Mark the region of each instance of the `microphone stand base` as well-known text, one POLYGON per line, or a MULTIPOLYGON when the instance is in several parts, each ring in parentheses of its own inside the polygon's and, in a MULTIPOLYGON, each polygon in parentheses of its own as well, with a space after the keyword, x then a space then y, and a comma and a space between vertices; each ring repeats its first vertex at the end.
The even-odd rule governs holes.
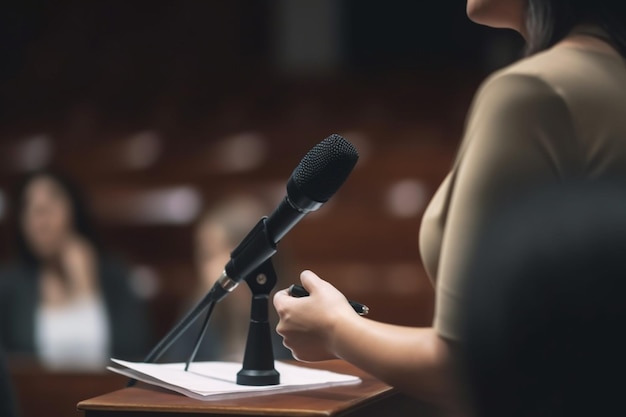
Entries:
POLYGON ((257 370, 243 369, 237 373, 237 384, 240 385, 257 386, 278 385, 280 382, 280 375, 275 369, 269 370, 257 370))

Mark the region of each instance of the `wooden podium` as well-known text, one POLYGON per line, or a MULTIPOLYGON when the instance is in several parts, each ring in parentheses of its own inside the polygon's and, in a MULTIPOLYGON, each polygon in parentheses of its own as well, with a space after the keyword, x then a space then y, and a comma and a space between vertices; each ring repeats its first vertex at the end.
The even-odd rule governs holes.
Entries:
POLYGON ((241 398, 215 401, 200 401, 160 388, 140 383, 134 387, 123 389, 78 403, 78 409, 84 412, 86 417, 100 417, 161 416, 165 417, 198 416, 307 416, 377 416, 393 417, 402 416, 431 417, 437 415, 433 409, 402 394, 366 373, 343 361, 331 361, 308 366, 359 376, 362 380, 361 384, 332 387, 288 393, 281 393, 259 396, 250 396, 242 395, 241 398))

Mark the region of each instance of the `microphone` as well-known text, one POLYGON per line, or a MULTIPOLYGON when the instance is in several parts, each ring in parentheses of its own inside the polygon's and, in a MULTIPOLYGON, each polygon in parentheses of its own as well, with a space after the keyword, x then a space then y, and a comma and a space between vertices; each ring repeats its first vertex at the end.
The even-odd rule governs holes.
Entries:
MULTIPOLYGON (((248 276, 276 253, 276 245, 305 215, 320 208, 339 188, 345 181, 358 160, 358 153, 352 144, 339 135, 333 134, 315 146, 307 153, 293 172, 287 184, 287 195, 275 210, 269 217, 263 217, 231 254, 231 258, 225 266, 225 270, 209 292, 157 344, 144 359, 144 363, 154 363, 168 349, 208 306, 215 305, 235 288, 248 276)), ((262 323, 258 321, 257 326, 261 326, 253 340, 268 340, 262 323)), ((255 349, 254 359, 263 362, 268 358, 262 356, 264 349, 255 349)), ((246 368, 246 358, 244 358, 244 369, 252 369, 253 374, 264 366, 259 367, 255 363, 246 368)), ((257 309, 261 317, 266 317, 267 312, 261 313, 266 307, 257 309)), ((132 386, 136 381, 132 378, 127 386, 132 386)), ((271 357, 271 369, 273 369, 273 357, 271 357)), ((208 321, 209 314, 205 322, 205 328, 208 321)))
POLYGON ((242 241, 232 252, 223 272, 209 293, 212 301, 218 302, 234 289, 248 275, 277 252, 276 246, 285 235, 307 214, 320 208, 340 188, 357 163, 359 156, 354 146, 340 135, 333 134, 314 146, 303 158, 293 172, 287 184, 287 195, 269 217, 263 217, 242 241))

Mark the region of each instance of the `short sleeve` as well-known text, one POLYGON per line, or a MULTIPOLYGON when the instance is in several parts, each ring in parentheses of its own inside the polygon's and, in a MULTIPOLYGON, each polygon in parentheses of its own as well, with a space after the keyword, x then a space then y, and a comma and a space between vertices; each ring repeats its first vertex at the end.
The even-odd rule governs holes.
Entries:
POLYGON ((466 131, 452 176, 452 190, 445 222, 436 279, 436 303, 434 327, 442 337, 458 341, 460 337, 459 320, 459 309, 463 299, 463 288, 473 278, 466 273, 473 246, 479 237, 481 232, 502 206, 538 187, 556 183, 569 176, 576 175, 577 150, 575 130, 565 101, 552 87, 537 77, 518 74, 505 74, 496 76, 485 83, 478 93, 467 122, 466 131))

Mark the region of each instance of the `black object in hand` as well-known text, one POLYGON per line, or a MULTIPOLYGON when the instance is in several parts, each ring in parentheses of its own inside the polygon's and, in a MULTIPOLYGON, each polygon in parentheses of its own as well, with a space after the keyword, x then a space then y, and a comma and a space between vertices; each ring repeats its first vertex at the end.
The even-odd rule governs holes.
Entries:
MULTIPOLYGON (((301 285, 294 284, 289 287, 288 292, 291 296, 299 298, 302 297, 306 297, 310 295, 301 285)), ((369 308, 362 304, 352 301, 348 300, 349 303, 355 311, 357 313, 362 316, 369 314, 369 308)))

